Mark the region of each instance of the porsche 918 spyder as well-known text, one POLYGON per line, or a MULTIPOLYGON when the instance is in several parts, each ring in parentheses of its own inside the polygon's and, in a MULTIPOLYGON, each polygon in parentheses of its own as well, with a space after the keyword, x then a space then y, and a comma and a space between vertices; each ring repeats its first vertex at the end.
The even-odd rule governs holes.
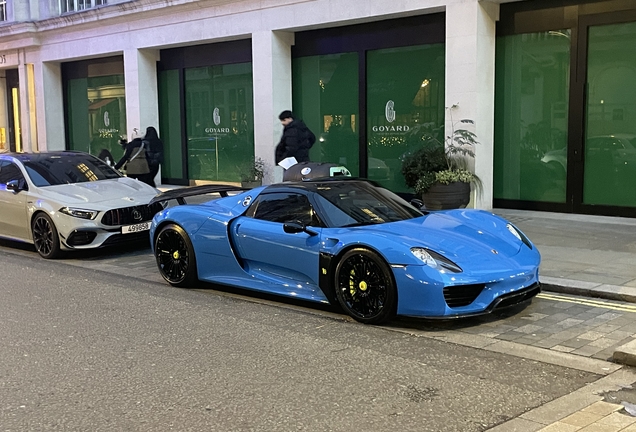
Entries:
POLYGON ((494 310, 530 301, 540 290, 538 278, 540 254, 530 240, 516 227, 500 217, 485 211, 466 209, 429 212, 422 211, 388 190, 364 179, 335 178, 274 184, 246 191, 230 186, 209 185, 174 190, 158 195, 151 203, 177 199, 182 204, 163 209, 154 217, 150 232, 152 247, 160 273, 167 282, 176 287, 191 287, 199 280, 318 302, 338 304, 353 318, 364 323, 382 323, 397 314, 404 316, 448 318, 488 313, 494 310), (195 205, 186 203, 186 197, 205 192, 220 192, 222 197, 195 205))

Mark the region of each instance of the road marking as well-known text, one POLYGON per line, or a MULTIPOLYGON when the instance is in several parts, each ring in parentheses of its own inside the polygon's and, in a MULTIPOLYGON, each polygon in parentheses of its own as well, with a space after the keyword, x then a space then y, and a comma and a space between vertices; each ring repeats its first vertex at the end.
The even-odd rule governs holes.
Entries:
POLYGON ((562 296, 553 294, 541 293, 537 297, 548 300, 558 301, 571 303, 583 305, 588 306, 597 307, 626 312, 631 312, 636 313, 636 305, 623 305, 615 303, 611 303, 603 301, 586 299, 579 299, 571 297, 562 296))

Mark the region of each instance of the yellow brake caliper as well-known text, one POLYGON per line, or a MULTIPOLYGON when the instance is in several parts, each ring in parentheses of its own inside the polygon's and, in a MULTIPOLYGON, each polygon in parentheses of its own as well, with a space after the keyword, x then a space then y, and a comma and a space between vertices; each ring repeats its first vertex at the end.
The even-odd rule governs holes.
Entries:
POLYGON ((354 283, 353 278, 355 275, 355 271, 352 269, 350 273, 350 292, 351 296, 354 296, 356 291, 356 288, 354 283))

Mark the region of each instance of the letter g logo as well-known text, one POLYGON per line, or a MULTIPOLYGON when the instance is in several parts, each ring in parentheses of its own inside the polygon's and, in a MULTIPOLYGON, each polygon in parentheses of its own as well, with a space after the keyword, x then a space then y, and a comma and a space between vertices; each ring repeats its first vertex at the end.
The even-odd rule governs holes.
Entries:
POLYGON ((386 120, 390 123, 394 122, 396 117, 396 114, 394 108, 394 102, 391 100, 389 100, 386 105, 385 108, 385 112, 386 120))

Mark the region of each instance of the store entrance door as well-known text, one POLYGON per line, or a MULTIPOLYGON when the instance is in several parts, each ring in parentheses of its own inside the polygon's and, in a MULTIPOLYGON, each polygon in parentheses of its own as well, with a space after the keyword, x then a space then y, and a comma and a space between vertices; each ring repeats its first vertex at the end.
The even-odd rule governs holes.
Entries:
POLYGON ((584 96, 582 117, 583 121, 583 136, 575 139, 570 151, 569 172, 575 178, 570 178, 570 185, 577 185, 573 193, 575 212, 636 216, 636 59, 633 55, 633 48, 636 43, 636 21, 617 23, 615 14, 586 17, 582 24, 579 45, 587 50, 578 64, 584 63, 586 72, 585 80, 581 80, 581 92, 584 96))
POLYGON ((5 71, 5 84, 6 110, 4 118, 0 119, 0 151, 22 151, 20 127, 20 105, 19 101, 20 97, 18 71, 17 69, 9 69, 5 71))

